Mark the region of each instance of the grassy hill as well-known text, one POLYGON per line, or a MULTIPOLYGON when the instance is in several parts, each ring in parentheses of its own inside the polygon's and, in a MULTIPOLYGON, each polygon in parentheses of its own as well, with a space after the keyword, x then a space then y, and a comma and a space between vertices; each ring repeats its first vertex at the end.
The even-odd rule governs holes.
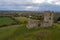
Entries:
POLYGON ((0 40, 60 40, 60 24, 53 24, 55 25, 51 27, 53 28, 46 28, 42 29, 44 28, 38 28, 37 30, 37 28, 29 30, 30 29, 27 29, 25 24, 20 24, 22 25, 15 25, 6 27, 0 28, 0 40))

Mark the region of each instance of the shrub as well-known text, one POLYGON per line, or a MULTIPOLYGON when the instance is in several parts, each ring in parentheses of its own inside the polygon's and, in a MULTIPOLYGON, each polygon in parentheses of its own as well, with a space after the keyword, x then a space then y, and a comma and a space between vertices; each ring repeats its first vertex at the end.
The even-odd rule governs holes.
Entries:
POLYGON ((28 22, 28 18, 24 17, 15 17, 16 20, 23 24, 26 24, 28 22))

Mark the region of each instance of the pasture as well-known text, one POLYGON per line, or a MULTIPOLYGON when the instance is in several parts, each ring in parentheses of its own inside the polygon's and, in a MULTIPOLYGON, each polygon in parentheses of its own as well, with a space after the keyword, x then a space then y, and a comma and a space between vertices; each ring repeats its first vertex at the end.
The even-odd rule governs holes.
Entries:
POLYGON ((6 27, 0 28, 0 40, 60 40, 60 24, 55 24, 51 27, 53 28, 40 28, 36 29, 38 28, 30 29, 32 30, 27 29, 25 24, 20 24, 22 25, 15 25, 6 27))
MULTIPOLYGON (((4 25, 5 26, 5 27, 1 27, 0 30, 0 40, 60 40, 60 24, 56 23, 50 28, 39 28, 41 27, 37 28, 29 29, 26 27, 26 24, 29 19, 27 18, 25 17, 14 17, 15 19, 16 20, 20 22, 21 24, 15 24, 15 23, 17 23, 9 17, 0 17, 0 26, 4 25), (11 23, 16 25, 10 25, 11 23), (9 25, 8 26, 6 26, 5 25, 9 25), (28 20, 27 20, 27 19, 28 19, 28 20)), ((34 19, 30 19, 31 20, 32 20, 34 19)))
POLYGON ((9 17, 0 17, 0 26, 4 26, 9 25, 17 23, 9 17))

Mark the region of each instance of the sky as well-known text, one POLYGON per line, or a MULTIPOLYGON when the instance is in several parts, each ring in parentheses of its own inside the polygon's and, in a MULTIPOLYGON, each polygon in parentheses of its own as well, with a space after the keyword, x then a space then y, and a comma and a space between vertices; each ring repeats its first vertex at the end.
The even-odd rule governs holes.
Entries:
POLYGON ((60 0, 0 0, 0 10, 15 10, 19 11, 17 10, 22 11, 43 11, 47 10, 56 11, 60 11, 60 0))

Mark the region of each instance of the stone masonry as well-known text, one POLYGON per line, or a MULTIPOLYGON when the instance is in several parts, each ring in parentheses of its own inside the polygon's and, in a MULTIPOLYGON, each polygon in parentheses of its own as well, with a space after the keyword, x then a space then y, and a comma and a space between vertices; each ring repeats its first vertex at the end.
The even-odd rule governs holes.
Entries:
POLYGON ((29 20, 27 26, 27 28, 30 28, 39 27, 37 26, 42 27, 51 27, 53 24, 53 20, 54 22, 53 17, 53 12, 44 12, 43 15, 44 19, 43 17, 43 21, 39 22, 41 21, 35 20, 29 20))

